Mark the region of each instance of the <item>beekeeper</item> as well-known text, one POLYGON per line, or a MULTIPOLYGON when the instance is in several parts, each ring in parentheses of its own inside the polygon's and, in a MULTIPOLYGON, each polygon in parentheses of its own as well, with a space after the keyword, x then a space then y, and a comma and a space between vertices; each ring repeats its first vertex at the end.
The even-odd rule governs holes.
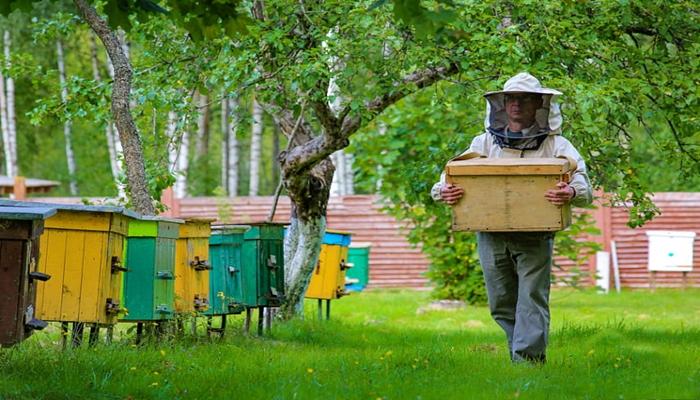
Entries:
MULTIPOLYGON (((518 362, 545 363, 550 319, 549 303, 550 281, 554 234, 550 232, 477 232, 478 251, 485 279, 490 311, 493 318, 506 333, 511 361, 518 362)), ((502 91, 485 93, 486 105, 485 132, 475 137, 466 153, 475 152, 490 158, 541 158, 565 156, 576 160, 578 166, 569 183, 562 182, 542 195, 554 205, 586 206, 592 202, 592 195, 585 164, 579 153, 569 141, 561 135, 562 117, 556 99, 562 93, 556 90, 542 87, 538 79, 527 73, 519 73, 506 82, 502 91)), ((455 204, 469 188, 446 184, 444 174, 440 181, 434 185, 431 192, 433 198, 451 205, 455 204)))

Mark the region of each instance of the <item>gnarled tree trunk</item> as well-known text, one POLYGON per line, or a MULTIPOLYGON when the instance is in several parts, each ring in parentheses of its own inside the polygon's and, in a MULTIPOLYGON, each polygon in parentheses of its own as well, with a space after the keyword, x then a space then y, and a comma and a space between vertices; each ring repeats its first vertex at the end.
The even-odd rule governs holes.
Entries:
POLYGON ((142 146, 138 130, 131 114, 129 102, 131 86, 132 70, 129 60, 126 56, 119 40, 115 34, 109 27, 104 19, 99 16, 94 8, 84 0, 73 0, 80 14, 103 43, 114 67, 114 78, 111 109, 118 132, 124 153, 127 181, 133 207, 139 212, 146 215, 155 215, 155 208, 148 190, 142 146))

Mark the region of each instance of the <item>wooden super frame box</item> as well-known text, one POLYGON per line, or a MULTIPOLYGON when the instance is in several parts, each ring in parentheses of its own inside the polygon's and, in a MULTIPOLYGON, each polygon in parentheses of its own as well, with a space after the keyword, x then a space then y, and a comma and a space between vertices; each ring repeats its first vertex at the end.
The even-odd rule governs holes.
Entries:
POLYGON ((450 161, 446 167, 446 181, 464 189, 464 196, 453 207, 452 229, 458 231, 492 231, 497 232, 520 231, 559 231, 569 226, 571 222, 571 210, 569 205, 555 206, 545 199, 544 195, 547 190, 556 188, 557 183, 561 181, 569 182, 570 175, 576 168, 575 161, 563 158, 483 158, 466 155, 450 161))

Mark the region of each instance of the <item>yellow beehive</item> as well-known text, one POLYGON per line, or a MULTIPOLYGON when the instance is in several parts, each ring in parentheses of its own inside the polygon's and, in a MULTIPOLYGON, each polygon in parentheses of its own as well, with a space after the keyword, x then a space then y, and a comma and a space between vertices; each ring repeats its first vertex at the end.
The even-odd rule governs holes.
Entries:
POLYGON ((464 195, 453 207, 452 229, 458 231, 556 231, 565 229, 571 223, 571 210, 569 205, 555 206, 545 199, 545 192, 550 189, 555 189, 558 182, 569 181, 570 174, 576 169, 575 161, 563 158, 469 158, 450 161, 446 168, 446 181, 464 189, 464 195))
POLYGON ((325 299, 327 300, 336 299, 345 295, 345 284, 346 270, 352 266, 348 261, 348 250, 351 238, 350 233, 335 231, 326 231, 323 242, 317 266, 314 270, 305 297, 313 299, 325 299))
POLYGON ((51 275, 51 279, 39 286, 37 291, 36 314, 39 318, 49 321, 113 324, 117 322, 117 314, 120 309, 122 274, 126 268, 122 264, 124 242, 130 218, 114 210, 104 211, 110 207, 68 206, 73 209, 59 209, 56 215, 46 220, 40 243, 40 254, 39 271, 51 275))
POLYGON ((175 277, 175 309, 177 313, 202 312, 207 310, 209 306, 209 282, 211 265, 209 261, 209 238, 211 234, 211 223, 215 219, 185 219, 185 223, 180 226, 179 237, 176 242, 175 277))

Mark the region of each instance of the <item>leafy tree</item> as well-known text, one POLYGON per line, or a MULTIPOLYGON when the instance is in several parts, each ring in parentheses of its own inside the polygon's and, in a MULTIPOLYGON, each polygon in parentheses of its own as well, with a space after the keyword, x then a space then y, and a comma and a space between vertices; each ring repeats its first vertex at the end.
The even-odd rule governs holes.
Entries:
MULTIPOLYGON (((392 214, 414 223, 408 238, 414 243, 421 243, 432 263, 429 276, 437 283, 437 296, 478 301, 483 298, 483 289, 470 283, 479 281, 473 237, 467 234, 449 232, 448 208, 435 203, 429 196, 430 187, 437 180, 446 160, 467 148, 473 136, 483 131, 484 102, 480 94, 498 88, 508 78, 518 72, 530 71, 549 86, 564 90, 565 136, 581 150, 587 162, 594 185, 612 193, 616 202, 630 205, 630 226, 639 226, 658 213, 648 195, 651 188, 692 188, 698 166, 698 98, 691 82, 698 79, 698 63, 692 52, 698 48, 698 4, 682 1, 659 3, 642 1, 619 3, 546 2, 536 4, 528 1, 494 2, 463 2, 458 5, 440 4, 453 12, 437 24, 460 33, 456 46, 467 54, 461 60, 461 74, 432 90, 409 98, 383 114, 381 121, 387 128, 382 136, 378 125, 371 125, 360 133, 353 147, 358 157, 360 186, 371 192, 378 184, 392 214), (680 176, 688 177, 677 186, 671 186, 680 176), (670 162, 677 168, 658 167, 670 162)), ((585 220, 557 237, 556 250, 579 265, 596 247, 591 242, 575 242, 572 237, 581 232, 591 233, 591 221, 585 220)), ((402 3, 404 8, 418 10, 408 16, 431 11, 417 3, 402 3)), ((449 36, 433 30, 434 37, 452 43, 449 36)), ((419 30, 421 25, 414 18, 412 24, 419 30)), ((581 276, 573 275, 573 284, 581 276)))

